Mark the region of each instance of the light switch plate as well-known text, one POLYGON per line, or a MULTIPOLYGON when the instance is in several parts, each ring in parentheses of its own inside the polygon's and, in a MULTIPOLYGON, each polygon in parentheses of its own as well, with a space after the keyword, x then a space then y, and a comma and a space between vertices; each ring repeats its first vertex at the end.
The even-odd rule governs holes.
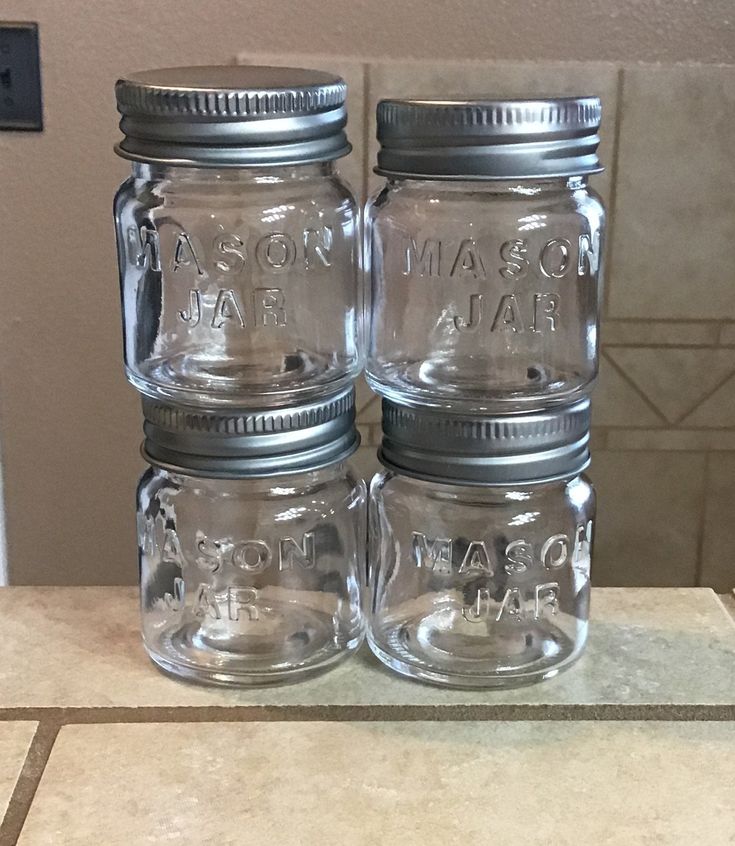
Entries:
POLYGON ((21 22, 0 22, 0 130, 42 131, 43 127, 38 27, 37 23, 21 22))

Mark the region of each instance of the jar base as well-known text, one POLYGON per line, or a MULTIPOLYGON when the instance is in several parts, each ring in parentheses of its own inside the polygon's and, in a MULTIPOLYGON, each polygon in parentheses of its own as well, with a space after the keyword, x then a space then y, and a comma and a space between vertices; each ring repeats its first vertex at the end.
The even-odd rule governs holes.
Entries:
POLYGON ((334 654, 317 664, 278 672, 258 673, 249 671, 233 672, 226 672, 193 667, 170 660, 147 649, 147 653, 153 665, 167 676, 177 680, 204 686, 211 686, 235 688, 259 688, 291 685, 323 674, 331 670, 360 648, 362 637, 354 647, 348 647, 344 651, 334 654))
POLYGON ((414 405, 445 409, 460 413, 480 413, 494 410, 500 412, 529 412, 572 403, 587 395, 593 386, 592 381, 584 382, 578 374, 568 373, 541 376, 541 365, 528 367, 529 383, 522 385, 509 385, 493 389, 493 380, 489 377, 474 376, 470 366, 452 364, 452 368, 441 368, 432 359, 427 361, 398 363, 385 368, 378 374, 366 370, 365 376, 367 383, 375 393, 401 405, 414 405))
MULTIPOLYGON (((359 648, 365 635, 361 629, 342 632, 336 630, 333 616, 315 609, 303 608, 282 608, 273 618, 273 623, 266 637, 256 636, 245 631, 229 632, 219 630, 215 620, 208 631, 206 622, 195 620, 157 633, 154 641, 144 639, 144 645, 152 661, 167 674, 203 684, 240 687, 288 684, 325 671, 359 648)), ((264 615, 255 622, 261 628, 268 618, 264 615)), ((271 605, 270 611, 279 610, 271 605)))
POLYGON ((338 368, 334 362, 304 353, 285 357, 292 366, 285 364, 279 369, 274 365, 275 373, 256 374, 253 368, 245 364, 212 365, 208 367, 200 362, 191 363, 192 356, 181 356, 163 364, 149 363, 145 374, 126 367, 127 380, 143 395, 156 399, 173 401, 184 405, 203 406, 236 406, 246 408, 276 408, 331 396, 352 382, 359 371, 356 366, 345 365, 338 368), (298 361, 298 366, 290 360, 298 361))
POLYGON ((498 688, 513 688, 532 684, 551 678, 574 663, 582 654, 586 640, 586 623, 574 641, 557 626, 541 625, 523 630, 524 652, 511 655, 488 639, 473 645, 457 634, 444 652, 440 641, 430 642, 425 635, 427 620, 409 620, 381 632, 384 642, 379 644, 372 632, 368 633, 368 643, 372 651, 382 663, 403 676, 441 686, 463 689, 498 688))

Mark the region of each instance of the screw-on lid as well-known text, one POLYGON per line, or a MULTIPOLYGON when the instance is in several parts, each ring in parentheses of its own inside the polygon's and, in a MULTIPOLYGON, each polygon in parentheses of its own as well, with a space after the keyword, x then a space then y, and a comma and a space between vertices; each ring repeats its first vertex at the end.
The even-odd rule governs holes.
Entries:
POLYGON ((122 157, 143 162, 215 167, 300 164, 335 159, 348 154, 351 148, 344 133, 347 117, 345 104, 346 84, 341 78, 321 71, 276 67, 238 66, 199 66, 151 70, 132 74, 116 83, 117 106, 122 116, 120 127, 126 137, 114 148, 122 157))
POLYGON ((584 470, 590 462, 589 448, 590 402, 586 399, 569 406, 545 412, 488 416, 464 416, 426 407, 406 407, 383 399, 383 437, 379 458, 386 467, 402 474, 436 482, 481 485, 525 484, 573 477, 584 470))
POLYGON ((147 397, 143 398, 145 440, 142 448, 143 456, 149 463, 175 471, 201 476, 225 478, 267 477, 287 473, 315 470, 346 459, 359 447, 359 435, 355 427, 354 390, 350 388, 325 400, 279 409, 213 411, 177 406, 147 397))
POLYGON ((377 107, 377 137, 381 144, 376 172, 389 176, 436 179, 472 179, 545 178, 590 174, 602 170, 597 154, 602 104, 597 96, 523 100, 472 100, 440 101, 418 100, 382 100, 377 107))

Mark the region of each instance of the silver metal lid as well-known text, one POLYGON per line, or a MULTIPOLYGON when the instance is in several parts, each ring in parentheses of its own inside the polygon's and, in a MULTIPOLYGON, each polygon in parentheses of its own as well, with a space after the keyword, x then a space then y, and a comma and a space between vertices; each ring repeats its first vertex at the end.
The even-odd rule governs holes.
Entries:
POLYGON ((586 399, 566 407, 544 412, 487 416, 462 416, 427 407, 407 407, 383 400, 383 438, 378 457, 386 467, 402 474, 436 482, 481 485, 500 485, 534 483, 573 477, 584 470, 590 462, 589 446, 590 402, 586 399))
POLYGON ((597 154, 602 104, 597 96, 520 100, 472 100, 440 101, 418 100, 383 100, 377 106, 377 136, 381 145, 376 172, 387 176, 436 179, 472 179, 547 178, 588 174, 602 171, 597 154))
POLYGON ((355 426, 354 391, 350 388, 325 400, 279 409, 213 411, 178 406, 146 397, 142 398, 145 440, 142 449, 143 456, 150 463, 170 470, 201 476, 224 478, 251 478, 314 470, 345 460, 359 447, 359 435, 355 426))
POLYGON ((195 166, 232 167, 299 164, 331 160, 347 155, 351 148, 344 133, 347 117, 345 104, 346 84, 341 78, 322 71, 277 67, 239 66, 199 66, 143 71, 116 82, 117 107, 122 116, 120 127, 126 137, 114 148, 120 156, 137 161, 195 166))

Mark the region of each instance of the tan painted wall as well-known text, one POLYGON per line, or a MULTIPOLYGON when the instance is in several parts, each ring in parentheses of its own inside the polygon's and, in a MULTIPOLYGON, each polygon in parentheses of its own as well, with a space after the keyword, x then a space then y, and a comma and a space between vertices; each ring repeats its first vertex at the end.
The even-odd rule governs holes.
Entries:
POLYGON ((728 62, 735 54, 732 0, 687 1, 533 0, 423 0, 338 3, 333 0, 251 0, 239 4, 221 0, 3 0, 0 16, 8 20, 36 20, 41 28, 46 131, 41 134, 0 132, 0 445, 2 449, 10 582, 16 583, 125 582, 135 578, 133 492, 142 465, 137 454, 140 424, 137 399, 122 376, 118 294, 110 208, 113 192, 127 169, 111 152, 118 131, 112 91, 118 73, 148 66, 232 61, 245 51, 405 58, 728 62))

